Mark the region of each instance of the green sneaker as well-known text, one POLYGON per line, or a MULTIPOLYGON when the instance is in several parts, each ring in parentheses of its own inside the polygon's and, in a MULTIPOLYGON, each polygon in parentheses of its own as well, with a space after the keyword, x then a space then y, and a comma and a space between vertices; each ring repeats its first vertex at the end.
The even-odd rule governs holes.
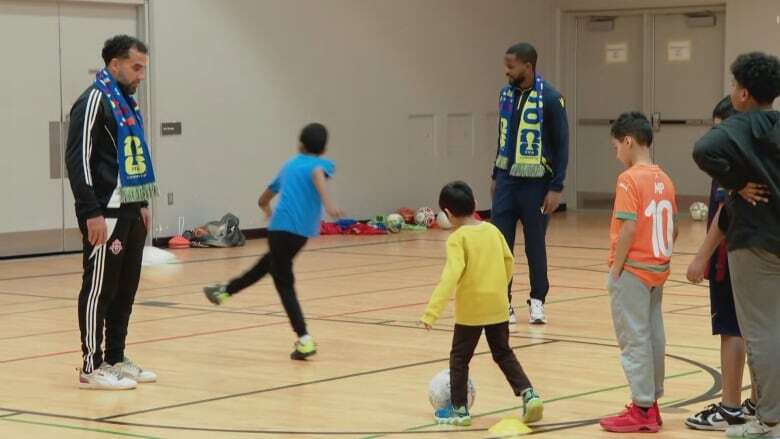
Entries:
POLYGON ((540 421, 543 417, 543 409, 544 409, 542 400, 536 392, 531 388, 526 391, 523 395, 523 422, 527 424, 540 421))
POLYGON ((290 354, 290 358, 294 360, 304 360, 313 355, 316 354, 316 345, 312 339, 305 343, 301 343, 299 340, 295 342, 295 350, 290 354))
POLYGON ((460 426, 471 426, 471 417, 466 406, 457 408, 450 404, 451 405, 436 410, 434 416, 437 424, 446 424, 460 426))
POLYGON ((230 294, 226 290, 226 286, 222 285, 216 285, 212 286, 204 287, 203 291, 207 299, 212 303, 216 305, 222 305, 230 298, 230 294))

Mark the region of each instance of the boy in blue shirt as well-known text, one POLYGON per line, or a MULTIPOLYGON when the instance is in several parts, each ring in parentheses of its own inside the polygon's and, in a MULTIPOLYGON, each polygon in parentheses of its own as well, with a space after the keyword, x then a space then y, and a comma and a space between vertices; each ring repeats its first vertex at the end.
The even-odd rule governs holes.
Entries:
POLYGON ((326 190, 326 179, 333 175, 335 167, 333 162, 320 156, 325 152, 328 136, 327 129, 317 122, 305 126, 300 135, 299 153, 287 162, 259 199, 259 206, 270 220, 268 231, 269 252, 264 255, 255 266, 241 276, 233 279, 226 285, 217 285, 203 288, 208 301, 220 306, 233 295, 257 282, 270 273, 292 326, 298 337, 291 358, 295 360, 303 360, 316 353, 316 345, 307 331, 304 318, 294 286, 293 260, 309 239, 318 236, 323 206, 328 214, 336 219, 342 216, 341 211, 334 206, 326 190), (270 202, 278 193, 281 199, 272 213, 270 202))

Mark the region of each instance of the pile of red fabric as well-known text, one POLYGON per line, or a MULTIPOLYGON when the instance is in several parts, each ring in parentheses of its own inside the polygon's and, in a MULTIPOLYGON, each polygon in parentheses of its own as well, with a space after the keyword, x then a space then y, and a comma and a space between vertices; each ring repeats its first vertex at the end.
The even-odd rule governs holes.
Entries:
POLYGON ((320 231, 320 235, 383 235, 388 233, 383 227, 378 227, 352 220, 340 220, 334 223, 325 222, 321 222, 320 231))

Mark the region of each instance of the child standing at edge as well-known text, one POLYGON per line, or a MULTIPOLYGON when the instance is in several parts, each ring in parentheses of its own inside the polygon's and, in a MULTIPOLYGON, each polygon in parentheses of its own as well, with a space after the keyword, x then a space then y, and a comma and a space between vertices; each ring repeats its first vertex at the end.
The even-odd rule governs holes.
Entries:
POLYGON ((451 404, 447 407, 436 410, 434 417, 439 424, 472 425, 467 403, 467 388, 469 364, 479 340, 483 329, 494 360, 499 366, 516 395, 523 398, 523 420, 527 423, 539 421, 543 416, 543 402, 535 392, 509 344, 509 320, 507 286, 512 278, 514 259, 500 231, 491 224, 473 219, 476 202, 471 189, 465 182, 457 181, 448 184, 442 189, 439 199, 440 208, 447 214, 455 230, 447 240, 447 262, 440 281, 432 296, 421 321, 425 328, 430 330, 455 290, 455 326, 449 364, 450 368, 451 404))
POLYGON ((618 158, 627 168, 618 178, 615 203, 610 232, 610 246, 608 286, 614 327, 621 352, 621 362, 631 390, 632 403, 619 415, 602 419, 599 424, 607 431, 624 433, 635 432, 658 432, 662 423, 657 401, 663 394, 665 350, 665 338, 661 305, 663 286, 670 273, 670 261, 677 234, 674 217, 677 211, 674 185, 668 176, 651 160, 652 128, 646 117, 639 112, 623 113, 611 127, 612 143, 618 158))
MULTIPOLYGON (((713 179, 711 187, 708 216, 708 231, 705 240, 687 270, 687 279, 697 285, 706 277, 709 281, 712 327, 712 334, 720 336, 722 391, 721 402, 709 405, 703 410, 688 418, 685 423, 688 427, 699 430, 717 430, 724 431, 731 425, 746 424, 748 417, 755 417, 756 389, 752 386, 751 397, 741 402, 742 381, 746 355, 745 341, 742 337, 737 318, 731 281, 729 272, 727 251, 725 243, 725 230, 721 230, 720 215, 727 197, 727 191, 713 179)), ((713 123, 715 127, 736 112, 728 95, 718 103, 713 111, 713 123)), ((748 191, 755 189, 761 194, 765 194, 765 186, 749 183, 748 191)), ((750 193, 745 192, 743 196, 750 200, 750 193)))
POLYGON ((259 206, 270 220, 268 231, 269 252, 264 255, 255 266, 241 276, 232 280, 226 285, 217 285, 203 288, 208 301, 220 306, 233 295, 257 282, 270 273, 292 326, 298 337, 290 357, 295 360, 303 360, 316 353, 316 346, 308 332, 294 286, 293 260, 309 239, 318 236, 323 206, 328 215, 337 218, 343 214, 332 203, 326 189, 326 179, 333 175, 335 167, 333 162, 320 156, 325 153, 328 136, 327 129, 317 122, 305 126, 300 135, 299 153, 287 162, 259 199, 259 206), (269 202, 279 193, 280 200, 273 215, 269 202))

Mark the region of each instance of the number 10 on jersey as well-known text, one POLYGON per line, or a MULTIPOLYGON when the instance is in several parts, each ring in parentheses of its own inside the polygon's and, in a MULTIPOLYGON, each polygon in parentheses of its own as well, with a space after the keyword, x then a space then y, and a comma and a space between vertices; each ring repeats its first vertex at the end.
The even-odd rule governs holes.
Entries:
POLYGON ((668 258, 672 256, 673 248, 674 225, 673 216, 673 207, 670 201, 666 200, 657 201, 653 199, 644 211, 645 216, 652 219, 652 233, 653 253, 656 258, 663 256, 668 258))

